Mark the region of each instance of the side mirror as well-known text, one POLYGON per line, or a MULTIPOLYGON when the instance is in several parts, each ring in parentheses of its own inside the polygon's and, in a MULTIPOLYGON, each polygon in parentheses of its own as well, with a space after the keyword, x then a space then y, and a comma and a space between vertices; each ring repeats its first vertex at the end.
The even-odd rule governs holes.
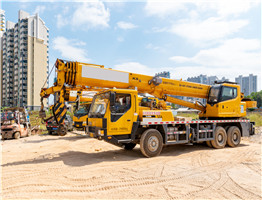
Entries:
POLYGON ((115 100, 116 94, 113 92, 111 92, 110 95, 110 107, 114 106, 115 104, 115 100))

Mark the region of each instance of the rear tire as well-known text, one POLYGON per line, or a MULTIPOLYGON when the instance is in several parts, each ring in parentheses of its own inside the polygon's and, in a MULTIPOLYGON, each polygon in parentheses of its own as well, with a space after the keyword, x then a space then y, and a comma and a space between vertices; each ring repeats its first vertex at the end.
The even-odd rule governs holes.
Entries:
POLYGON ((163 146, 163 138, 159 131, 155 129, 147 129, 142 135, 140 141, 140 149, 143 155, 147 157, 153 157, 157 156, 161 153, 163 146))
POLYGON ((52 135, 52 131, 48 131, 48 135, 52 135))
POLYGON ((238 127, 237 126, 233 126, 229 128, 227 132, 227 142, 228 146, 233 147, 235 147, 239 145, 241 140, 241 133, 238 127))
POLYGON ((128 144, 124 144, 124 149, 127 150, 131 150, 137 145, 134 143, 126 143, 128 144))
POLYGON ((217 128, 216 126, 215 133, 215 139, 211 141, 212 146, 217 149, 220 149, 225 147, 227 140, 227 136, 226 132, 224 128, 220 126, 218 126, 217 128))
POLYGON ((19 139, 21 136, 20 132, 16 132, 15 134, 14 132, 14 137, 15 139, 19 139))
POLYGON ((212 143, 211 145, 211 141, 206 141, 207 146, 211 148, 213 148, 212 143))
POLYGON ((57 132, 59 136, 65 136, 67 133, 67 127, 63 125, 60 125, 57 132))

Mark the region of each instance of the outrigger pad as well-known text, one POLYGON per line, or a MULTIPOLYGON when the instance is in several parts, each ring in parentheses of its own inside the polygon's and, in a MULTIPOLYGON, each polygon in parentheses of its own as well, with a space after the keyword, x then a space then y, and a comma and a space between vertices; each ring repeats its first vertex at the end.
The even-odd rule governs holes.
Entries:
POLYGON ((62 124, 63 124, 64 120, 66 116, 67 109, 64 103, 55 103, 53 107, 53 115, 56 121, 59 126, 62 124))

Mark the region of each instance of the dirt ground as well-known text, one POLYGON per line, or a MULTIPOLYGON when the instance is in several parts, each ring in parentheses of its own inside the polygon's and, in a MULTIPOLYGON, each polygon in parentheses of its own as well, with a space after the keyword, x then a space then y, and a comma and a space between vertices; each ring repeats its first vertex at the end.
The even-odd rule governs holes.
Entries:
POLYGON ((3 199, 24 199, 28 198, 53 199, 93 198, 116 199, 185 199, 262 199, 261 190, 261 136, 262 128, 260 128, 255 135, 249 138, 242 138, 241 145, 236 148, 212 149, 202 144, 194 145, 178 145, 165 147, 159 157, 151 158, 143 157, 139 149, 139 144, 133 151, 127 151, 102 141, 88 138, 80 133, 71 133, 63 137, 57 136, 39 135, 13 140, 1 141, 2 155, 2 188, 1 195, 3 199))

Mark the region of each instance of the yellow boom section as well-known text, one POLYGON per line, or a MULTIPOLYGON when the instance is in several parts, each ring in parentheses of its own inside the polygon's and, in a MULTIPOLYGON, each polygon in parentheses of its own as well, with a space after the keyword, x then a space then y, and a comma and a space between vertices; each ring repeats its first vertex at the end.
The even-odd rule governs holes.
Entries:
MULTIPOLYGON (((192 97, 199 98, 207 98, 210 87, 209 85, 202 84, 183 81, 181 80, 174 80, 166 78, 161 78, 145 75, 115 70, 106 68, 102 65, 98 65, 85 63, 75 62, 65 62, 58 59, 55 64, 57 73, 57 80, 56 85, 52 87, 47 89, 42 89, 41 93, 41 97, 45 97, 47 95, 61 90, 66 85, 75 87, 78 86, 84 86, 106 88, 113 88, 113 87, 125 89, 127 88, 132 89, 137 89, 141 93, 147 93, 159 98, 165 99, 172 103, 177 103, 193 108, 203 111, 205 108, 204 106, 180 100, 173 97, 169 97, 168 95, 172 95, 192 97)), ((64 99, 60 97, 59 102, 64 102, 64 99)))
POLYGON ((67 84, 73 86, 78 86, 78 85, 95 87, 110 88, 116 87, 117 88, 137 88, 138 91, 142 93, 148 93, 154 96, 161 98, 165 98, 166 95, 172 95, 192 97, 201 98, 207 98, 210 86, 205 84, 193 83, 180 80, 174 80, 165 78, 161 78, 139 74, 132 73, 110 69, 98 65, 88 64, 76 62, 70 62, 64 63, 58 59, 56 64, 58 73, 57 78, 57 87, 62 84, 67 84))

